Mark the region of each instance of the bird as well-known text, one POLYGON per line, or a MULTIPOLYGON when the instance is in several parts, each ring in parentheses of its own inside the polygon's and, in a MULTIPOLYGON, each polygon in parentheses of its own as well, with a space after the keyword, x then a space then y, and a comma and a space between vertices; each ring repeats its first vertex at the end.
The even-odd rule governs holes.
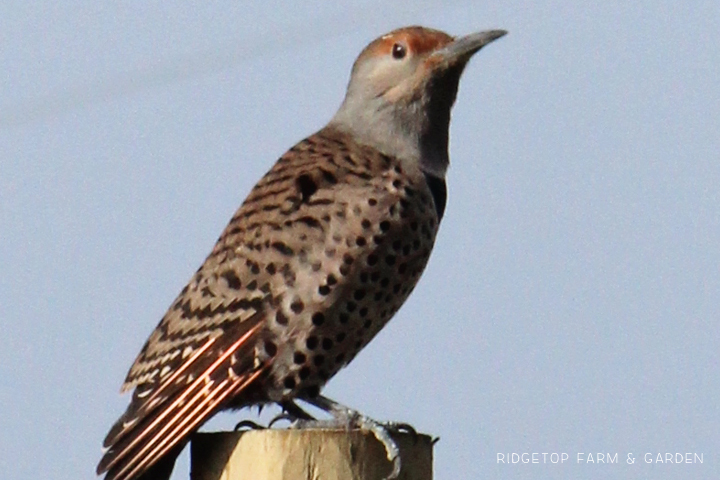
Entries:
POLYGON ((456 37, 432 28, 413 26, 396 29, 368 43, 354 62, 344 100, 328 124, 284 153, 252 189, 221 234, 210 254, 173 302, 131 366, 121 390, 133 393, 128 408, 107 433, 97 472, 108 480, 169 479, 175 460, 193 432, 220 410, 277 404, 297 419, 311 419, 295 402, 303 401, 334 414, 353 412, 321 395, 321 388, 375 336, 406 301, 427 264, 446 205, 449 125, 461 75, 471 57, 481 48, 506 34, 505 30, 489 30, 456 37))

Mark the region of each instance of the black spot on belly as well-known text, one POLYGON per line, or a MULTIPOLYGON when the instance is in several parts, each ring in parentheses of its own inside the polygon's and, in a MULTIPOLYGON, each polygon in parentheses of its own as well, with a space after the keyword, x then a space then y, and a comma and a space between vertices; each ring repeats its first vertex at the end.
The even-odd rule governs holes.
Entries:
POLYGON ((315 326, 320 326, 325 322, 325 318, 324 314, 320 312, 317 312, 313 314, 311 318, 312 322, 315 326))

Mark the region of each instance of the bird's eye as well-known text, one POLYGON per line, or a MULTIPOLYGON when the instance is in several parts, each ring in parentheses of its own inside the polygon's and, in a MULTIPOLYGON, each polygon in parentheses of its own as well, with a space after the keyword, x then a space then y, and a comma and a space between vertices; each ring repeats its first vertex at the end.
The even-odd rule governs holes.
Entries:
POLYGON ((398 59, 398 60, 404 58, 406 55, 406 47, 403 45, 399 43, 395 43, 392 48, 392 54, 393 58, 398 59))

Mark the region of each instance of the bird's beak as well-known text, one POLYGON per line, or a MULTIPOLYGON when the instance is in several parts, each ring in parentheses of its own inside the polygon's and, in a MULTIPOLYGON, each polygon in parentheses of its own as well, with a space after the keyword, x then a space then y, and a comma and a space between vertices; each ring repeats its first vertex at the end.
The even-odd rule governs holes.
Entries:
POLYGON ((504 30, 492 30, 488 31, 479 32, 456 38, 451 42, 432 53, 429 58, 437 67, 446 68, 460 64, 464 65, 470 58, 474 54, 486 45, 508 33, 504 30))

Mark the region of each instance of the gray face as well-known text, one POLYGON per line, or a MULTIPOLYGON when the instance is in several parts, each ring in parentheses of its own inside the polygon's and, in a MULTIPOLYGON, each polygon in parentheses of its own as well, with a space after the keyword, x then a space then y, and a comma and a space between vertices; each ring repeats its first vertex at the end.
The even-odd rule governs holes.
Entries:
POLYGON ((447 149, 450 114, 456 95, 460 77, 467 62, 482 46, 503 35, 502 31, 484 32, 454 39, 443 32, 417 27, 411 27, 392 32, 371 43, 361 54, 354 65, 345 99, 330 125, 353 135, 360 141, 389 155, 418 163, 425 172, 441 177, 445 174, 449 161, 447 149))

